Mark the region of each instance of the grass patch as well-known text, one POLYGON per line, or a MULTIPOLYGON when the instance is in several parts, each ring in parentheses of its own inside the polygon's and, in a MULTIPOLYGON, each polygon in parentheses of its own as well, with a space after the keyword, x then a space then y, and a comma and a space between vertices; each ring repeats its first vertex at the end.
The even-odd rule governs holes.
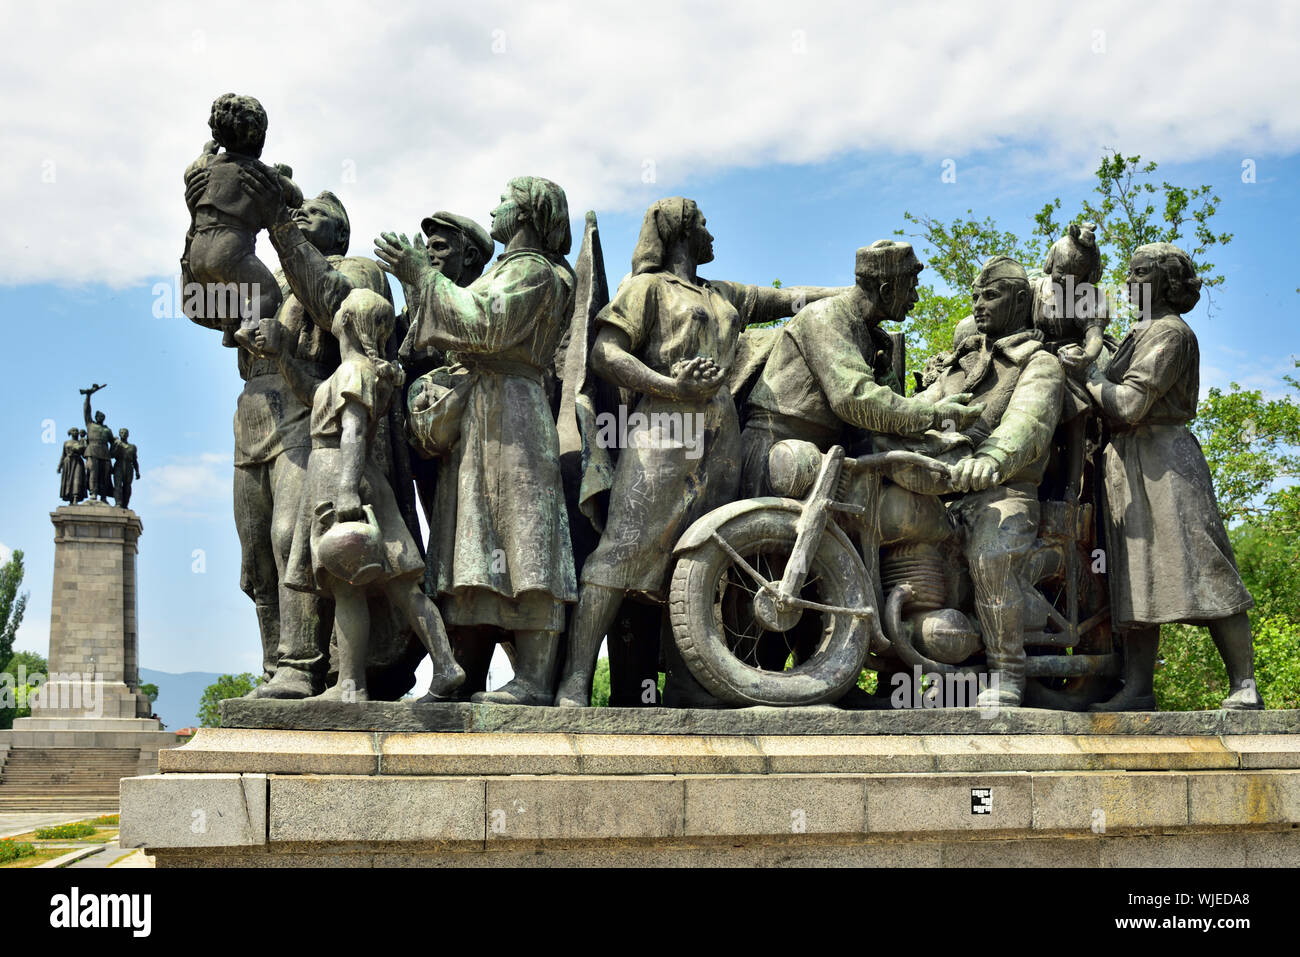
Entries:
POLYGON ((105 843, 116 839, 118 832, 117 827, 96 828, 92 834, 76 838, 65 837, 51 838, 40 836, 49 829, 44 828, 14 836, 11 840, 38 843, 56 841, 61 843, 65 842, 90 844, 105 843))
POLYGON ((30 843, 17 841, 12 838, 0 840, 0 864, 7 864, 35 854, 35 848, 30 843))
POLYGON ((34 833, 37 840, 78 840, 96 835, 96 829, 94 825, 83 821, 66 824, 37 828, 34 833))
POLYGON ((11 869, 35 867, 68 853, 70 849, 57 847, 51 848, 41 847, 35 849, 33 854, 5 864, 0 864, 0 869, 11 869))
POLYGON ((115 827, 119 825, 119 814, 109 814, 100 816, 88 821, 88 822, 101 827, 106 826, 113 826, 115 827))

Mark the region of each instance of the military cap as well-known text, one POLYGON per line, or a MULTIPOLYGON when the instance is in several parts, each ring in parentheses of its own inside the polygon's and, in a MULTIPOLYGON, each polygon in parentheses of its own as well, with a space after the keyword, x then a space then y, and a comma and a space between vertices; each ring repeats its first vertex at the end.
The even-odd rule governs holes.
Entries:
POLYGON ((920 272, 924 267, 917 258, 911 245, 906 242, 883 239, 875 242, 868 246, 859 248, 856 253, 855 275, 881 279, 887 279, 903 274, 920 272))
POLYGON ((1022 265, 1010 257, 1000 255, 989 258, 971 285, 976 286, 984 286, 999 280, 1013 280, 1028 285, 1028 277, 1026 271, 1022 265))

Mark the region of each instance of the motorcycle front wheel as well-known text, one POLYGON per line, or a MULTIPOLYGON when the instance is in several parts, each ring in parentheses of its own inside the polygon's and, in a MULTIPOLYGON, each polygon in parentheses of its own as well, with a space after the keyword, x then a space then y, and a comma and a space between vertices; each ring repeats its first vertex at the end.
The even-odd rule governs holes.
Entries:
MULTIPOLYGON (((782 632, 765 628, 754 613, 754 599, 761 586, 712 538, 679 556, 670 585, 669 612, 675 643, 692 674, 714 697, 737 706, 796 706, 833 702, 855 685, 869 649, 870 629, 866 620, 847 614, 805 609, 782 632)), ((875 607, 874 593, 856 550, 838 527, 829 522, 810 566, 800 598, 842 608, 875 607)), ((742 514, 723 523, 715 532, 768 581, 779 582, 795 542, 798 512, 772 508, 742 514)))

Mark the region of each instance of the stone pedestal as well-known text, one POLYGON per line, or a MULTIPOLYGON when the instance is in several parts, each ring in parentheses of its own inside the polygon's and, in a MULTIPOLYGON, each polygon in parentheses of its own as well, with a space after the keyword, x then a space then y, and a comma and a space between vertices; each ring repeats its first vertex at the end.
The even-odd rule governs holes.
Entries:
POLYGON ((152 717, 148 697, 139 691, 136 577, 136 556, 143 523, 134 511, 95 502, 57 508, 51 515, 56 535, 47 681, 31 699, 32 716, 15 720, 9 743, 10 748, 54 748, 139 749, 141 771, 156 770, 158 750, 176 746, 176 737, 152 717))
POLYGON ((133 511, 96 503, 61 507, 51 514, 56 544, 51 614, 49 660, 50 680, 32 706, 33 718, 78 718, 147 719, 151 711, 147 697, 139 693, 137 646, 136 558, 142 523, 133 511))
MULTIPOLYGON (((419 706, 399 703, 297 708, 300 721, 323 726, 318 731, 228 727, 201 730, 187 746, 161 754, 161 774, 122 781, 120 844, 146 848, 160 866, 839 865, 908 866, 1300 866, 1300 712, 1127 715, 1067 715, 1007 709, 992 723, 975 712, 844 712, 816 709, 711 712, 646 709, 534 709, 463 705, 419 706)), ((227 702, 223 718, 289 717, 288 702, 227 702)))

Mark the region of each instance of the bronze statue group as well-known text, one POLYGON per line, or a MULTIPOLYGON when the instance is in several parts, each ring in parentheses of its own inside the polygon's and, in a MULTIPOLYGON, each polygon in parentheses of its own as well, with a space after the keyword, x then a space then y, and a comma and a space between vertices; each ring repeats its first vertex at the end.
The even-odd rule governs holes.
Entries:
POLYGON ((134 479, 140 478, 137 446, 129 442, 129 431, 123 427, 115 438, 105 423, 104 411, 91 412, 90 396, 105 387, 96 383, 92 388, 80 390, 84 397, 83 403, 84 429, 69 428, 56 471, 61 475, 60 498, 70 506, 86 501, 105 503, 110 496, 118 508, 128 508, 134 479))
MULTIPOLYGON (((285 168, 260 162, 267 116, 255 99, 226 94, 213 105, 210 142, 184 175, 191 226, 182 263, 185 282, 237 284, 238 315, 205 314, 205 297, 187 298, 187 315, 235 349, 244 384, 235 415, 235 517, 243 555, 241 586, 257 606, 265 667, 254 697, 354 701, 400 697, 425 653, 435 674, 422 700, 587 707, 601 642, 609 646, 613 705, 719 705, 672 638, 666 606, 698 598, 722 620, 753 614, 721 595, 693 596, 673 568, 687 530, 726 528, 721 520, 782 498, 836 501, 818 520, 853 538, 871 583, 864 618, 879 619, 887 602, 930 664, 965 662, 998 677, 979 693, 980 706, 1061 705, 1038 685, 1030 636, 1052 643, 1032 597, 1037 584, 1068 581, 1073 623, 1079 593, 1095 597, 1087 633, 1106 647, 1094 674, 1054 677, 1056 688, 1096 678, 1085 708, 1149 711, 1160 623, 1207 624, 1230 672, 1229 708, 1258 708, 1246 594, 1216 509, 1208 467, 1189 429, 1198 394, 1196 337, 1181 316, 1196 304, 1200 282, 1185 252, 1164 243, 1137 248, 1129 267, 1141 314, 1121 343, 1110 337, 1093 226, 1076 223, 1033 272, 1005 256, 987 261, 972 287, 973 314, 958 327, 951 349, 930 359, 908 397, 900 339, 881 326, 906 320, 923 267, 909 244, 883 239, 857 250, 852 285, 771 287, 701 278, 696 270, 713 259, 713 238, 696 203, 674 196, 647 209, 628 276, 609 297, 593 213, 574 268, 566 193, 538 176, 509 181, 486 229, 462 214, 432 213, 414 238, 385 232, 370 258, 349 255, 350 221, 333 192, 305 199, 285 168), (881 469, 846 469, 833 490, 809 490, 825 461, 846 452, 881 469), (502 689, 484 688, 496 645, 505 644, 516 674, 502 689), (264 227, 280 260, 274 276, 251 252, 264 227), (1099 543, 1107 558, 1104 579, 1077 565, 1099 543), (612 444, 597 425, 616 409, 626 425, 612 444), (1055 573, 1043 555, 1052 535, 1067 540, 1055 573), (406 308, 397 314, 385 272, 402 283, 406 308)), ((816 615, 786 615, 799 599, 786 597, 778 643, 752 638, 753 668, 797 672, 817 658, 824 637, 816 615)), ((853 661, 881 672, 908 670, 879 637, 853 661)), ((882 701, 837 686, 842 706, 880 707, 882 701)), ((743 568, 748 559, 724 539, 719 546, 743 568)))

